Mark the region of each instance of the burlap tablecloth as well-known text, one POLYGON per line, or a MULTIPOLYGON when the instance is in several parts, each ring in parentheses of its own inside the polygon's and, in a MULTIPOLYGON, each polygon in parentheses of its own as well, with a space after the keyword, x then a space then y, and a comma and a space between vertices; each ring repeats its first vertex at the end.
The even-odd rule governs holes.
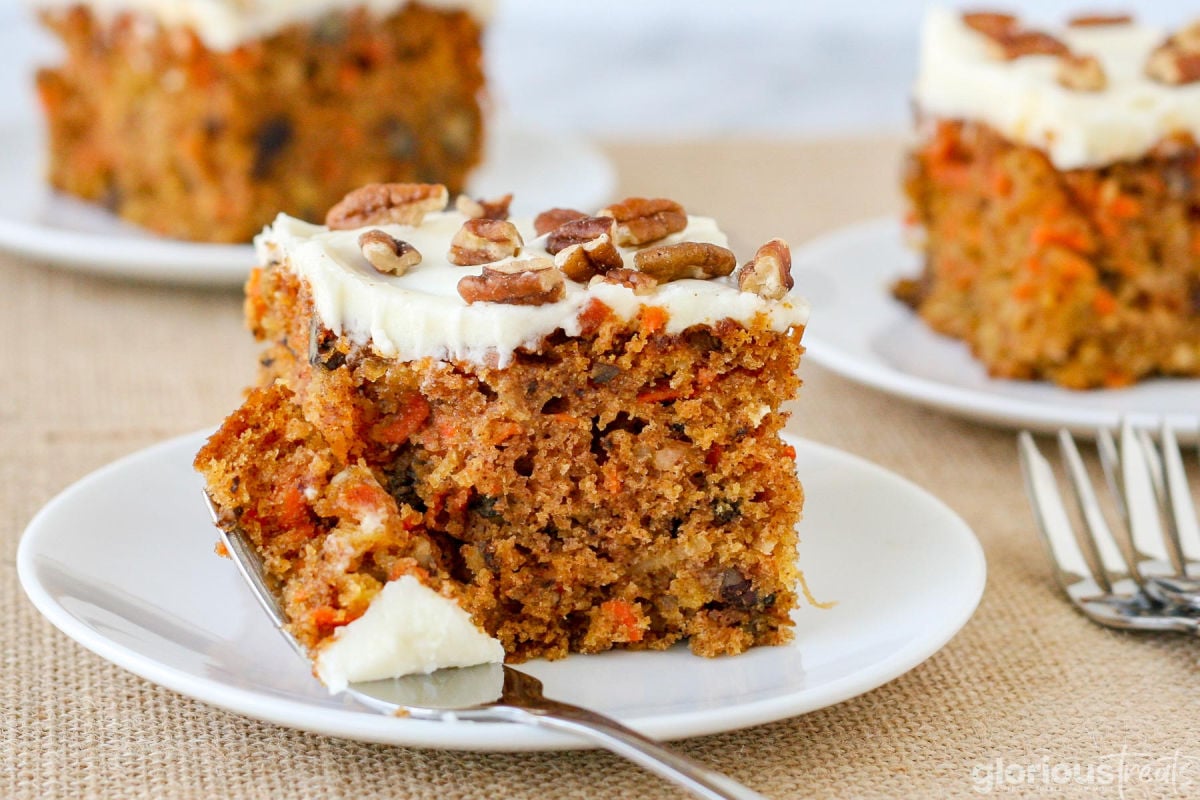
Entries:
MULTIPOLYGON (((0 255, 0 540, 3 550, 0 796, 8 798, 106 797, 137 798, 614 798, 681 796, 653 777, 605 752, 481 754, 397 748, 331 739, 263 724, 215 709, 133 676, 82 649, 41 618, 19 588, 13 562, 19 535, 35 511, 61 489, 110 460, 172 435, 213 424, 234 407, 253 372, 256 348, 240 324, 240 294, 105 280, 0 255)), ((805 436, 866 457, 909 478, 944 500, 973 526, 986 551, 990 571, 985 596, 971 623, 935 657, 888 685, 838 706, 770 725, 677 743, 679 748, 775 798, 1017 795, 1079 797, 1200 796, 1200 762, 1195 695, 1200 642, 1174 635, 1127 635, 1100 629, 1071 610, 1053 586, 1023 495, 1012 433, 937 414, 850 383, 807 363, 796 425, 805 436)), ((610 145, 626 192, 666 195, 719 218, 745 243, 782 235, 796 244, 843 223, 896 210, 899 143, 892 139, 830 142, 748 142, 610 145)))

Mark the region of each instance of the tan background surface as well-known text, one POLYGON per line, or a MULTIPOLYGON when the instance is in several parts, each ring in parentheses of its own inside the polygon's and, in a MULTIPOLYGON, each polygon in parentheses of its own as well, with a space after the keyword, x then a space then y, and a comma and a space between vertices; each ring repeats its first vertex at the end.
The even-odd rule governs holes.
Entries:
MULTIPOLYGON (((44 502, 90 470, 164 438, 214 424, 235 406, 253 371, 255 347, 241 327, 238 292, 187 290, 98 279, 0 255, 0 650, 4 679, 0 681, 0 797, 228 798, 648 798, 681 796, 640 770, 604 753, 472 754, 386 747, 330 739, 250 721, 164 690, 103 661, 67 639, 39 616, 18 586, 13 558, 22 528, 44 502)), ((927 488, 957 510, 977 532, 989 560, 988 588, 975 618, 944 650, 908 674, 862 697, 806 716, 752 729, 682 742, 677 746, 772 797, 980 796, 975 780, 998 763, 1035 771, 994 794, 1067 797, 1200 796, 1200 742, 1197 738, 1197 642, 1183 637, 1124 635, 1100 629, 1073 612, 1054 590, 1022 493, 1012 434, 934 413, 844 381, 808 362, 796 426, 808 437, 869 458, 927 488), (1129 772, 1123 785, 1059 787, 1047 780, 1042 768, 1117 765, 1122 753, 1129 772)), ((897 142, 862 140, 835 142, 744 142, 610 146, 628 192, 671 195, 692 209, 717 215, 742 243, 783 235, 795 244, 843 223, 896 210, 897 142)))

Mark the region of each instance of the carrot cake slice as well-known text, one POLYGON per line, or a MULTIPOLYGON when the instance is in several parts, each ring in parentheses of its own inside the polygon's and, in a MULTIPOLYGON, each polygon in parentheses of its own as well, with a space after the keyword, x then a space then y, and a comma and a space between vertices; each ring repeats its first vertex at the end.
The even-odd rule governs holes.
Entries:
POLYGON ((917 279, 900 281, 894 289, 934 330, 965 340, 993 376, 1047 380, 1069 388, 1120 387, 1154 375, 1200 376, 1200 43, 1200 22, 1170 33, 1139 24, 1127 16, 1082 16, 1054 34, 1032 29, 1010 14, 939 11, 927 17, 915 95, 919 140, 909 158, 905 183, 913 224, 923 238, 924 270, 917 279))
POLYGON ((352 681, 500 659, 554 658, 615 648, 663 649, 685 638, 694 653, 712 657, 790 640, 795 599, 797 528, 803 497, 791 448, 779 435, 788 415, 779 408, 796 394, 807 306, 792 290, 789 247, 776 238, 739 265, 717 225, 664 198, 630 198, 593 213, 551 208, 533 220, 508 220, 508 200, 459 199, 450 211, 444 185, 376 184, 351 192, 318 226, 281 214, 256 241, 260 262, 246 286, 249 327, 264 344, 260 381, 195 459, 225 524, 248 533, 279 583, 293 633, 312 651, 317 675, 334 690, 352 681))
POLYGON ((172 237, 217 242, 247 242, 281 210, 313 221, 350 189, 370 181, 439 181, 458 191, 481 154, 483 136, 481 30, 490 4, 483 0, 32 0, 44 23, 63 43, 62 63, 39 71, 37 85, 48 129, 49 180, 56 189, 103 205, 131 222, 172 237))

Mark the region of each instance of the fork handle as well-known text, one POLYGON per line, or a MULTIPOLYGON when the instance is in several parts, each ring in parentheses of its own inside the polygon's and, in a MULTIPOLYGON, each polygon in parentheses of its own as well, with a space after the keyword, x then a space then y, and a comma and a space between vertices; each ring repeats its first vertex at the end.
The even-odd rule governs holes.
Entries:
POLYGON ((521 708, 505 705, 485 709, 508 721, 570 733, 586 739, 632 761, 649 771, 687 790, 695 796, 707 800, 768 800, 764 796, 722 774, 678 753, 603 715, 573 705, 545 699, 535 708, 521 708))

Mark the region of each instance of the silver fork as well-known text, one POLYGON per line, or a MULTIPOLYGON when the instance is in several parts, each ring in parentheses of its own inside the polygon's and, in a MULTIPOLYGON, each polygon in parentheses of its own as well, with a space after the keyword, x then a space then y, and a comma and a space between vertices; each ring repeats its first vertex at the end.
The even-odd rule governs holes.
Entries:
MULTIPOLYGON (((630 760, 705 800, 767 800, 762 795, 695 761, 665 747, 610 718, 583 708, 544 697, 540 680, 506 665, 482 665, 465 669, 445 669, 429 675, 351 684, 344 692, 372 710, 385 714, 432 721, 484 723, 515 723, 564 732, 586 739, 630 760)), ((288 620, 257 551, 237 527, 222 525, 213 502, 205 491, 205 501, 232 560, 255 597, 290 646, 307 661, 307 652, 286 627, 288 620)))
POLYGON ((1194 583, 1187 575, 1186 553, 1198 552, 1200 540, 1174 433, 1164 426, 1164 448, 1161 457, 1147 434, 1125 423, 1121 429, 1119 450, 1108 431, 1100 431, 1097 442, 1103 468, 1124 524, 1121 537, 1114 537, 1073 439, 1067 431, 1059 431, 1059 448, 1084 528, 1077 537, 1057 487, 1054 472, 1027 431, 1019 435, 1019 451, 1028 494, 1033 507, 1038 529, 1051 555, 1057 581, 1074 604, 1095 622, 1118 628, 1200 633, 1200 622, 1187 606, 1194 583), (1159 506, 1171 506, 1167 524, 1163 526, 1159 506))
POLYGON ((1121 446, 1119 452, 1108 430, 1099 431, 1097 441, 1102 466, 1116 505, 1140 561, 1143 590, 1164 604, 1179 605, 1200 611, 1200 528, 1176 434, 1172 427, 1163 423, 1157 446, 1146 429, 1135 429, 1126 423, 1121 430, 1121 446))

